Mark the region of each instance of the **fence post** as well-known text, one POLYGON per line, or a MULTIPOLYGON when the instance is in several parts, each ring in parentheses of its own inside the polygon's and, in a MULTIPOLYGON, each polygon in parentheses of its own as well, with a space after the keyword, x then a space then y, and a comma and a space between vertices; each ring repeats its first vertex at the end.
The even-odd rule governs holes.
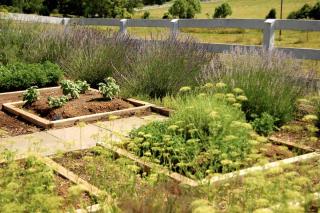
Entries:
POLYGON ((179 31, 179 27, 178 25, 179 19, 174 19, 170 21, 171 25, 171 33, 173 37, 174 35, 174 37, 178 35, 179 31))
POLYGON ((121 19, 120 22, 120 27, 119 32, 122 34, 126 34, 127 32, 127 19, 121 19))
POLYGON ((267 19, 264 23, 264 29, 263 44, 263 48, 268 51, 272 51, 272 50, 274 47, 274 28, 276 20, 274 19, 267 19))

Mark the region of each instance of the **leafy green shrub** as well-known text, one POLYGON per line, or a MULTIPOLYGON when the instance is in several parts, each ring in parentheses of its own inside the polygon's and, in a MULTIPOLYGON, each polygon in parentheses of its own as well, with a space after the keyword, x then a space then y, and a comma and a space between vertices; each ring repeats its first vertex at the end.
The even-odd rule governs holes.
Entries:
POLYGON ((310 74, 302 71, 300 63, 288 56, 280 52, 274 51, 270 54, 269 52, 239 49, 236 49, 229 54, 225 54, 221 55, 219 60, 213 61, 211 65, 206 68, 203 73, 204 82, 222 80, 233 87, 237 86, 243 89, 249 100, 243 104, 243 109, 246 114, 248 120, 252 120, 251 114, 260 117, 265 112, 277 119, 276 125, 279 126, 292 119, 296 110, 296 99, 301 96, 307 88, 300 79, 309 78, 310 74))
POLYGON ((145 11, 143 15, 142 14, 142 19, 149 19, 150 17, 150 12, 149 11, 145 11))
POLYGON ((195 14, 201 12, 201 5, 199 0, 175 0, 173 4, 169 9, 168 11, 173 17, 186 18, 194 18, 195 14))
POLYGON ((274 8, 272 8, 266 16, 266 19, 276 19, 276 9, 274 8))
POLYGON ((100 83, 98 84, 99 88, 99 92, 102 94, 103 98, 110 100, 120 92, 120 88, 118 84, 117 86, 115 79, 111 77, 109 77, 105 79, 105 82, 107 83, 100 83))
POLYGON ((202 88, 200 93, 192 93, 186 97, 171 98, 171 104, 175 110, 174 114, 167 121, 161 122, 154 122, 131 132, 132 141, 124 144, 126 148, 137 155, 161 164, 168 167, 173 170, 181 173, 193 178, 202 178, 209 174, 216 173, 223 173, 240 169, 261 157, 256 150, 261 140, 254 132, 250 124, 246 123, 244 114, 239 108, 240 100, 244 100, 245 95, 240 95, 233 93, 228 93, 226 85, 222 83, 217 83, 215 92, 209 87, 202 88))
POLYGON ((33 86, 29 88, 23 93, 23 101, 26 101, 26 104, 29 105, 38 100, 39 98, 40 93, 37 89, 39 88, 37 86, 33 86))
POLYGON ((57 85, 58 81, 62 78, 63 73, 60 68, 56 65, 49 62, 46 62, 42 64, 32 64, 16 63, 5 65, 0 65, 0 92, 19 90, 26 89, 32 86, 37 86, 41 87, 57 85))
POLYGON ((273 132, 276 127, 275 124, 277 120, 272 116, 269 114, 264 112, 264 113, 261 114, 261 117, 257 117, 253 120, 252 124, 253 128, 257 131, 257 133, 267 136, 273 132))
POLYGON ((48 103, 49 107, 54 108, 59 108, 65 105, 69 100, 70 99, 66 96, 57 97, 53 97, 49 96, 48 99, 48 103))
POLYGON ((215 8, 215 11, 213 15, 213 18, 226 18, 226 17, 231 15, 232 14, 232 10, 230 5, 228 3, 224 3, 215 8))

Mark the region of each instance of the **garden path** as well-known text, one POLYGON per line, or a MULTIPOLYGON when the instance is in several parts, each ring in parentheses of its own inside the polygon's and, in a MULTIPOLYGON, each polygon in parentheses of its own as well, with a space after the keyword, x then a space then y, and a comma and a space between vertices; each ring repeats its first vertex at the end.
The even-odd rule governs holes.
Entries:
POLYGON ((31 153, 36 153, 43 156, 47 156, 59 153, 89 148, 95 146, 99 142, 120 142, 125 136, 126 138, 131 130, 153 121, 166 119, 166 117, 156 114, 150 114, 152 115, 140 116, 135 116, 113 120, 111 121, 99 122, 88 124, 80 124, 76 126, 58 129, 53 129, 41 132, 30 134, 4 138, 0 138, 0 152, 6 149, 15 152, 16 159, 20 159, 25 157, 31 153))

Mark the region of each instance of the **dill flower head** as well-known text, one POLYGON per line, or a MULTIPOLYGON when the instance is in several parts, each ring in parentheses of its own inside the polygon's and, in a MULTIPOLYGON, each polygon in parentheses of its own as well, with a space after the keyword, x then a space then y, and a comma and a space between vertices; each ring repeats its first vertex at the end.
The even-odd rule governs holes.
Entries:
POLYGON ((191 91, 191 87, 187 86, 183 86, 185 87, 181 87, 179 90, 180 93, 185 93, 191 91))
POLYGON ((174 131, 178 129, 180 127, 176 125, 170 125, 168 128, 168 130, 170 130, 174 131))
POLYGON ((214 87, 214 84, 210 83, 206 83, 204 86, 204 88, 210 89, 214 87))
POLYGON ((219 88, 225 88, 227 85, 225 83, 221 82, 217 83, 216 82, 216 87, 219 88))
POLYGON ((233 91, 235 94, 243 94, 244 91, 242 89, 238 88, 234 88, 233 91))
POLYGON ((236 99, 242 102, 247 101, 248 100, 246 96, 242 95, 239 95, 239 97, 238 95, 236 99))
POLYGON ((235 103, 231 105, 235 107, 237 108, 241 108, 243 106, 239 103, 235 103))
POLYGON ((313 122, 318 120, 318 117, 316 115, 308 114, 310 115, 305 115, 302 119, 302 121, 309 122, 313 122))

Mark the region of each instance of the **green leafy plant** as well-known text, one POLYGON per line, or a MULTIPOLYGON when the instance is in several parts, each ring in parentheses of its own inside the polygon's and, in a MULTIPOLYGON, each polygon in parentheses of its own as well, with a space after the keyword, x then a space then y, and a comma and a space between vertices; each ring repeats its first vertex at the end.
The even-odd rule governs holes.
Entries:
POLYGON ((277 120, 277 119, 272 116, 269 114, 265 112, 261 114, 261 117, 251 116, 254 117, 255 117, 252 123, 251 123, 254 129, 260 134, 267 136, 271 134, 276 128, 275 124, 277 120))
POLYGON ((149 11, 145 11, 142 16, 142 19, 149 19, 150 17, 150 12, 149 11))
POLYGON ((48 99, 48 103, 49 107, 54 108, 59 108, 65 105, 69 100, 70 99, 66 96, 57 97, 53 97, 49 96, 48 99))
POLYGON ((98 84, 99 88, 99 92, 102 94, 103 98, 110 100, 120 92, 120 88, 118 84, 117 86, 115 79, 111 77, 109 77, 105 79, 105 83, 100 83, 98 84))
POLYGON ((29 88, 23 93, 23 100, 26 101, 25 105, 29 105, 31 104, 39 99, 40 91, 39 93, 38 88, 37 86, 33 86, 29 88))
POLYGON ((255 151, 261 144, 262 138, 254 132, 251 125, 246 122, 244 114, 240 109, 241 104, 247 100, 242 91, 239 87, 234 93, 229 92, 226 84, 220 82, 215 85, 209 84, 191 91, 186 86, 181 89, 183 91, 187 90, 188 94, 184 93, 177 97, 171 97, 171 106, 176 110, 167 121, 161 122, 154 122, 131 132, 132 141, 124 144, 125 148, 139 156, 168 167, 173 170, 193 178, 203 178, 207 175, 215 173, 223 173, 233 171, 252 163, 263 157, 255 151))
POLYGON ((266 19, 276 19, 276 9, 274 8, 272 8, 266 16, 266 19))
POLYGON ((17 90, 26 89, 32 86, 36 86, 40 87, 57 85, 58 82, 61 78, 63 74, 62 70, 58 66, 50 62, 46 62, 42 64, 35 64, 15 63, 4 65, 0 65, 0 92, 11 91, 17 90))
POLYGON ((75 83, 77 86, 80 93, 81 94, 83 94, 90 89, 90 84, 86 83, 88 82, 86 81, 77 80, 75 83))
POLYGON ((70 80, 64 80, 59 84, 61 84, 61 88, 63 92, 63 93, 65 96, 69 95, 73 98, 71 99, 76 99, 80 97, 80 89, 77 84, 70 80))
POLYGON ((219 6, 215 8, 215 11, 213 15, 213 18, 226 18, 226 17, 231 15, 232 14, 232 10, 230 5, 228 3, 224 3, 219 6))
POLYGON ((169 9, 168 11, 173 17, 186 18, 194 18, 194 17, 196 13, 200 13, 201 9, 201 5, 199 0, 175 0, 173 4, 169 9))

